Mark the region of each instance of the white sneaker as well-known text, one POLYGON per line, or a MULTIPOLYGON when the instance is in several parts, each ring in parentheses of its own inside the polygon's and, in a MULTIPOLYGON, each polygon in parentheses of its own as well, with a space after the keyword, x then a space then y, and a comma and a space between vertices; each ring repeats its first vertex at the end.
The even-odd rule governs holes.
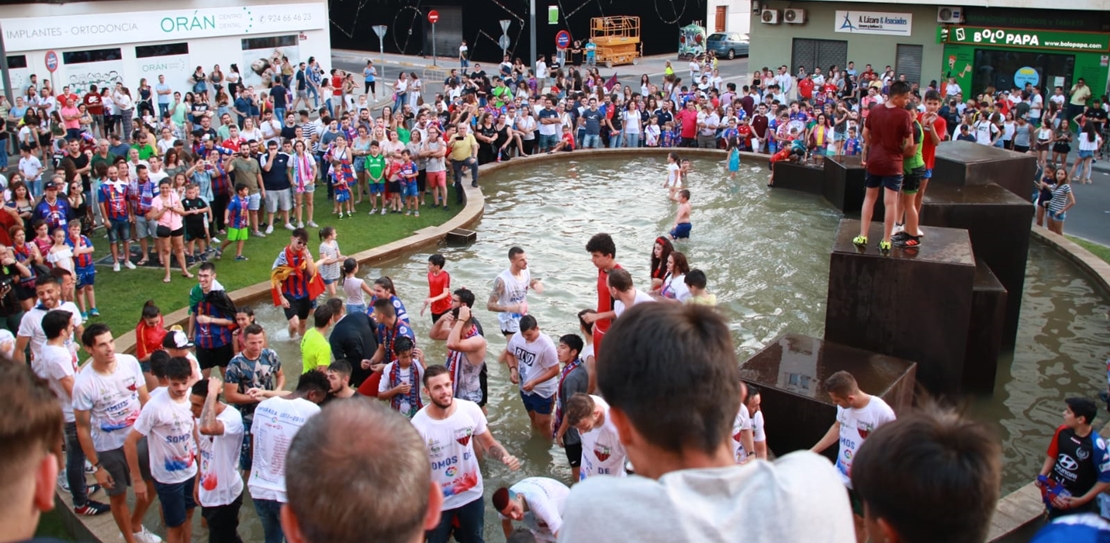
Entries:
POLYGON ((118 272, 121 270, 121 266, 119 262, 114 262, 113 266, 113 270, 114 272, 118 272))
POLYGON ((296 229, 296 228, 292 223, 286 222, 284 225, 285 229, 292 231, 296 229))
POLYGON ((319 225, 313 221, 309 221, 307 224, 309 227, 314 228, 318 228, 319 225))
POLYGON ((380 214, 382 215, 386 215, 387 213, 387 209, 383 207, 380 214))
POLYGON ((84 467, 86 475, 87 474, 94 474, 97 470, 86 458, 84 467))
POLYGON ((304 228, 305 224, 303 221, 298 221, 297 226, 297 228, 304 228))
POLYGON ((59 473, 57 477, 57 486, 65 492, 69 492, 70 490, 67 477, 67 473, 65 469, 62 469, 59 473))
POLYGON ((143 526, 140 532, 133 533, 133 537, 137 543, 162 543, 163 539, 151 532, 144 526, 143 526))
POLYGON ((219 238, 214 237, 211 238, 211 243, 214 244, 218 244, 222 242, 218 239, 219 238))
POLYGON ((125 267, 129 269, 133 270, 137 268, 137 266, 129 260, 125 260, 124 263, 125 267))
POLYGON ((268 225, 264 233, 267 234, 272 234, 274 230, 273 225, 271 224, 269 225, 268 225))

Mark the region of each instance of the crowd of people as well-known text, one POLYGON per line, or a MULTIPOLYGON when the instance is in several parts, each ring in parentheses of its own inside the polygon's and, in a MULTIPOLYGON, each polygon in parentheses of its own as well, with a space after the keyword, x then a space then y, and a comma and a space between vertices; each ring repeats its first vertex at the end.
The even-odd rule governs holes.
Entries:
MULTIPOLYGON (((527 300, 546 286, 530 274, 526 251, 513 246, 486 302, 508 344, 493 368, 487 366, 488 342, 470 289, 452 287, 444 255, 428 257, 428 291, 418 318, 430 310, 431 332, 418 339, 405 306, 388 276, 366 285, 356 260, 342 255, 333 226, 319 228, 319 252, 309 249, 315 186, 326 186, 337 221, 368 199, 373 214, 416 213, 423 204, 447 208, 446 170, 450 160, 458 205, 466 172, 477 187, 478 165, 538 153, 598 147, 698 147, 769 153, 772 163, 791 157, 862 154, 869 175, 860 245, 866 247, 870 207, 883 189, 887 212, 882 250, 921 243, 916 220, 937 143, 952 135, 942 96, 961 97, 948 86, 923 89, 869 68, 755 75, 750 86, 723 85, 712 60, 691 63, 688 84, 670 68, 659 86, 644 75, 639 92, 603 79, 595 68, 550 67, 541 59, 535 72, 507 58, 490 77, 459 48, 463 65, 428 102, 418 76, 400 75, 393 100, 375 119, 350 75, 334 69, 329 79, 315 60, 286 68, 259 97, 235 75, 198 69, 190 93, 141 83, 136 106, 125 87, 98 93, 100 114, 64 89, 58 101, 19 104, 21 166, 9 182, 9 246, 0 256, 14 281, 2 286, 13 341, 0 343, 14 363, 0 364, 0 392, 11 404, 0 417, 6 462, 0 484, 16 504, 0 517, 11 529, 0 541, 28 539, 41 513, 52 508, 55 482, 72 495, 77 515, 110 514, 127 543, 161 541, 141 521, 157 501, 170 543, 192 541, 192 514, 199 504, 212 542, 236 541, 244 492, 250 495, 267 542, 484 541, 486 503, 482 467, 492 459, 516 472, 521 462, 497 440, 488 416, 490 371, 504 371, 518 391, 533 434, 564 449, 572 480, 532 476, 497 488, 490 500, 510 541, 733 541, 742 533, 759 541, 983 541, 999 495, 1001 447, 985 426, 938 407, 894 410, 841 371, 822 382, 836 410, 835 422, 812 449, 772 459, 758 388, 741 380, 728 323, 715 309, 706 278, 671 241, 689 237, 691 209, 682 161, 672 152, 664 185, 677 205, 673 230, 652 243, 650 277, 636 278, 617 261, 612 236, 597 233, 584 244, 597 273, 596 304, 578 313, 578 327, 549 337, 527 300), (109 237, 115 271, 134 267, 128 242, 156 239, 168 283, 172 257, 182 270, 235 244, 237 261, 249 236, 272 235, 278 214, 291 238, 271 266, 272 295, 303 355, 296 387, 286 387, 288 367, 269 346, 273 334, 229 298, 211 261, 201 263, 188 296, 188 325, 168 328, 153 302, 141 308, 134 355, 115 352, 115 331, 96 321, 91 234, 100 225, 109 237), (420 344, 443 341, 448 353, 444 364, 428 360, 420 344), (41 140, 42 114, 59 115, 64 131, 41 140), (816 455, 837 445, 835 465, 816 455), (22 221, 29 220, 36 237, 28 244, 22 221)), ((1096 511, 1098 494, 1110 487, 1110 456, 1091 424, 1097 411, 1088 399, 1070 399, 1040 475, 1051 519, 1096 511)), ((364 92, 374 90, 376 69, 367 63, 364 92)), ((1100 121, 1085 111, 1085 135, 1100 121)))

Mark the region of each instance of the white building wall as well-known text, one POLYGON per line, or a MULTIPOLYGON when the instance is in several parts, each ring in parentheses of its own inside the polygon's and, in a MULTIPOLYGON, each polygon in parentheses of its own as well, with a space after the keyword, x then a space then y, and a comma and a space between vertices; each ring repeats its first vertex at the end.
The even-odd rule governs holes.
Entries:
POLYGON ((708 0, 705 27, 710 34, 716 30, 716 14, 718 6, 725 6, 727 10, 725 31, 746 34, 750 31, 751 19, 751 0, 708 0))
POLYGON ((330 63, 330 35, 326 0, 186 0, 172 4, 132 1, 85 2, 61 4, 24 4, 5 6, 1 20, 8 56, 26 56, 27 67, 10 70, 13 89, 25 88, 30 74, 37 74, 40 82, 49 78, 56 89, 68 84, 82 90, 90 83, 101 85, 118 81, 133 89, 144 76, 152 86, 163 73, 172 89, 184 91, 192 90, 185 81, 199 65, 207 75, 217 63, 226 75, 231 63, 236 63, 247 84, 259 84, 262 78, 251 71, 251 65, 264 66, 259 60, 275 53, 272 49, 244 51, 242 39, 291 36, 293 44, 281 50, 294 63, 315 56, 327 68, 330 63), (121 60, 66 64, 64 53, 68 52, 120 48, 121 60), (188 43, 188 54, 137 58, 136 46, 188 43), (59 65, 52 78, 46 66, 46 54, 49 49, 57 53, 59 65))

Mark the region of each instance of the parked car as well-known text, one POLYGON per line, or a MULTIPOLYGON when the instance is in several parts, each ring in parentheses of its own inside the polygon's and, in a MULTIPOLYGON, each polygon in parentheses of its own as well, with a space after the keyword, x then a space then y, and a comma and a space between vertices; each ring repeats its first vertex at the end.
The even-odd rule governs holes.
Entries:
POLYGON ((737 56, 748 56, 749 52, 749 36, 745 34, 726 32, 714 33, 707 38, 706 47, 707 51, 712 51, 719 57, 725 57, 729 59, 733 59, 737 56))

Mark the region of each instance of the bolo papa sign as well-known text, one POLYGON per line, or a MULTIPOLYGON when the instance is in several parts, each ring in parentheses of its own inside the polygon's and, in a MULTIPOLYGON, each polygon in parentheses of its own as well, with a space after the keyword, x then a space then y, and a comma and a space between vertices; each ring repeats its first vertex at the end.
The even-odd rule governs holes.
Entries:
POLYGON ((993 46, 1097 52, 1110 52, 1110 34, 1075 32, 1066 32, 957 26, 950 29, 948 36, 948 43, 993 46))
POLYGON ((283 32, 297 32, 327 28, 327 15, 324 3, 307 4, 280 4, 263 6, 215 8, 191 10, 160 10, 122 13, 94 13, 72 16, 1 19, 5 43, 9 53, 53 49, 71 49, 136 43, 283 32))

